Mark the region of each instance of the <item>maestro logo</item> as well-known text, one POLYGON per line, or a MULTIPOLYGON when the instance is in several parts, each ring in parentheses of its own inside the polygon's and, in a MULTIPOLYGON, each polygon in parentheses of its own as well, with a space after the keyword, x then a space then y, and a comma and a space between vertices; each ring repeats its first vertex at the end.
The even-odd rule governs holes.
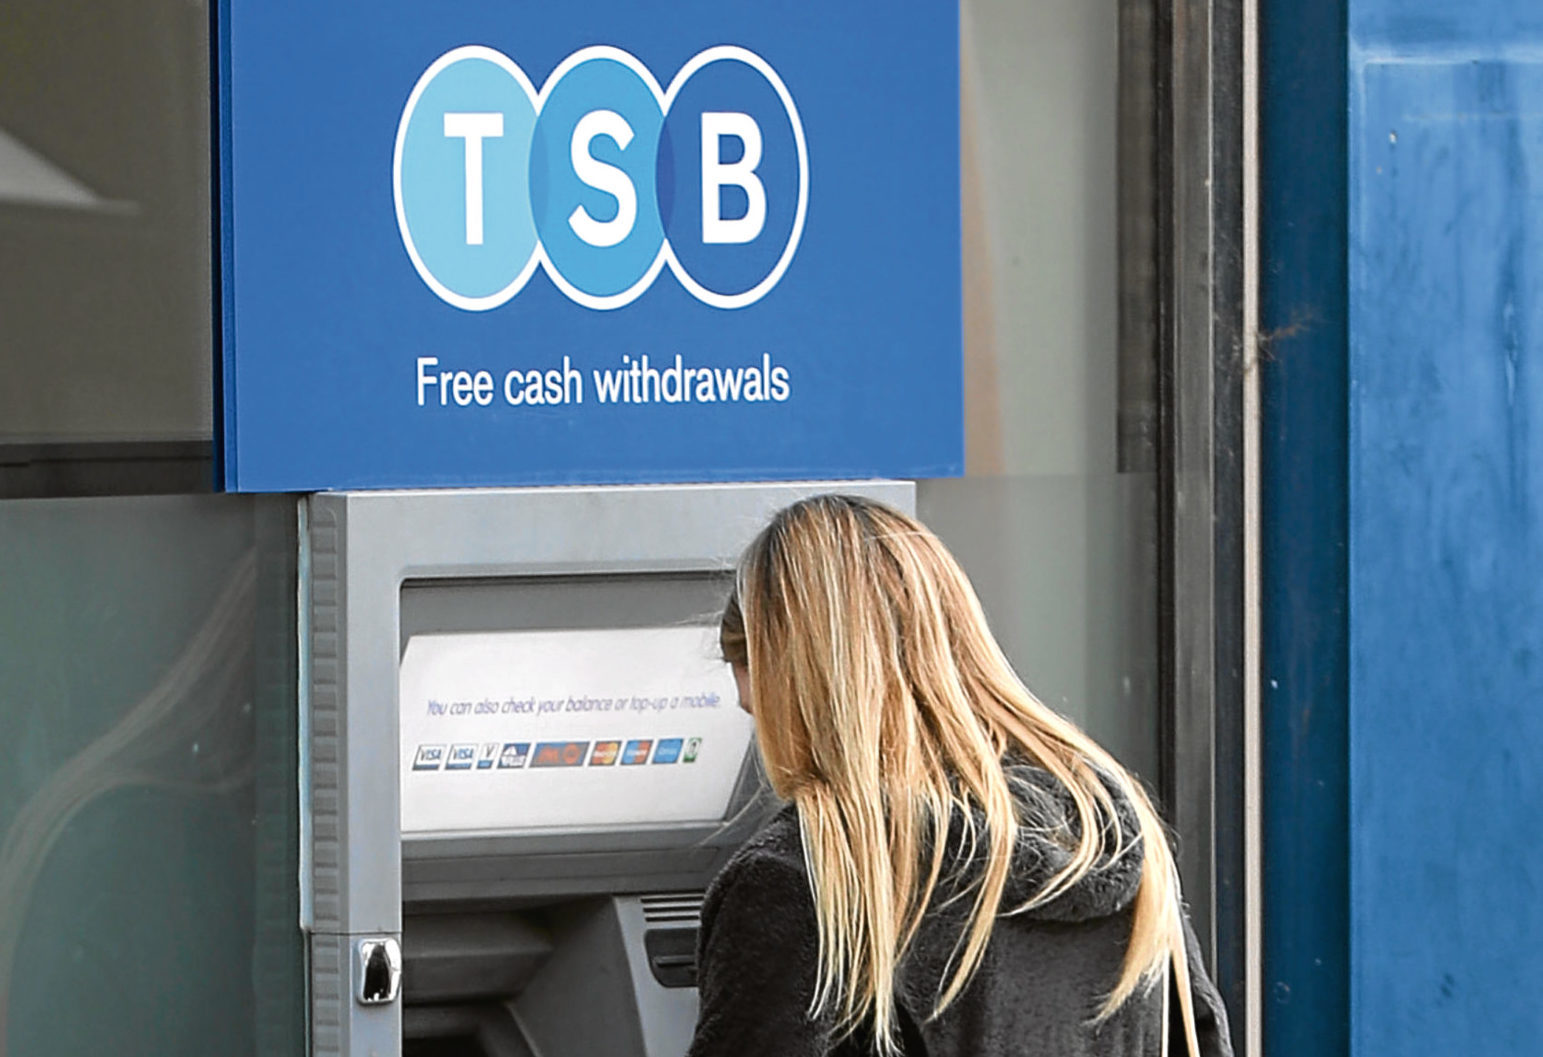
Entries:
POLYGON ((422 280, 445 302, 470 312, 495 308, 516 295, 540 266, 571 300, 593 309, 617 309, 641 295, 666 265, 689 292, 708 305, 733 309, 754 303, 776 285, 795 254, 807 209, 808 167, 804 134, 794 101, 776 71, 757 54, 737 46, 714 46, 692 57, 664 90, 650 71, 630 53, 608 45, 583 48, 560 63, 538 92, 515 61, 488 46, 462 46, 445 53, 426 69, 408 97, 397 131, 393 169, 396 217, 404 246, 422 280))

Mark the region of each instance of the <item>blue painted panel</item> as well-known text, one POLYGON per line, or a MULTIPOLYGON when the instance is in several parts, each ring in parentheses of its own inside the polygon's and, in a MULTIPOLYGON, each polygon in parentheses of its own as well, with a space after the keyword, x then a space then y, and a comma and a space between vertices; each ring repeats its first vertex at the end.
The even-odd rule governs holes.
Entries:
POLYGON ((1459 4, 1449 0, 1359 0, 1351 5, 1350 35, 1359 47, 1395 46, 1404 51, 1429 50, 1443 54, 1474 47, 1492 52, 1497 46, 1513 47, 1543 40, 1543 5, 1531 0, 1465 0, 1459 4))
POLYGON ((743 0, 682 0, 676 3, 365 0, 223 0, 220 10, 223 478, 238 490, 871 476, 946 476, 963 470, 957 6, 916 0, 810 5, 795 10, 743 0), (627 399, 602 394, 627 371, 627 399))
POLYGON ((1354 71, 1351 274, 1352 308, 1352 852, 1353 1034, 1356 1057, 1419 1053, 1471 1053, 1497 1057, 1543 1053, 1543 873, 1543 520, 1543 69, 1543 63, 1434 60, 1427 55, 1416 61, 1378 60, 1354 71))

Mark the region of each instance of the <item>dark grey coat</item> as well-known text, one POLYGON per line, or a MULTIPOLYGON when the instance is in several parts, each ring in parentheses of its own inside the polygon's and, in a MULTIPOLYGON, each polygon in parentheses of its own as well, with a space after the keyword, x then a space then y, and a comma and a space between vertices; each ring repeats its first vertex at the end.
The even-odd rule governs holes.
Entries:
MULTIPOLYGON (((1131 924, 1131 904, 1141 876, 1139 838, 1121 855, 1111 854, 1073 890, 1035 911, 998 918, 981 967, 964 992, 936 1019, 929 1018, 961 928, 964 899, 946 907, 946 897, 980 868, 966 850, 958 824, 950 838, 948 877, 899 973, 900 1040, 908 1057, 1154 1057, 1161 1053, 1162 997, 1158 990, 1135 997, 1098 1027, 1089 1023, 1100 998, 1117 980, 1131 924)), ((706 894, 699 945, 700 1016, 689 1057, 855 1057, 874 1053, 871 1035, 857 1034, 833 1042, 830 1018, 808 1016, 818 949, 815 914, 795 810, 788 806, 731 860, 706 894)), ((1023 829, 1004 906, 1021 903, 1066 859, 1063 841, 1050 839, 1057 823, 1076 829, 1069 799, 1044 771, 1017 765, 1008 770, 1027 819, 1042 821, 1023 829)), ((1232 1057, 1225 1010, 1202 965, 1191 931, 1190 940, 1194 1002, 1203 1057, 1232 1057)), ((1186 1055, 1176 997, 1170 1003, 1170 1057, 1186 1055)), ((1134 814, 1121 799, 1118 825, 1127 835, 1136 833, 1134 814)), ((1112 819, 1107 847, 1118 848, 1112 819)))

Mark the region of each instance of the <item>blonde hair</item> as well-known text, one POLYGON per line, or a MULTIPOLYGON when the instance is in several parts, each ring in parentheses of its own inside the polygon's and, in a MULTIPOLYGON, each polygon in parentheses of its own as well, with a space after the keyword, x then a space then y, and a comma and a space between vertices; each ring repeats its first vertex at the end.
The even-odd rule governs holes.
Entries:
POLYGON ((1108 782, 1131 803, 1139 824, 1142 870, 1122 972, 1094 1014, 1099 1021, 1165 978, 1173 963, 1190 1051, 1197 1051, 1176 870, 1161 821, 1141 787, 1113 758, 1070 721, 1045 707, 1019 680, 993 637, 969 580, 940 541, 918 521, 869 499, 826 494, 797 503, 779 512, 743 554, 719 633, 726 660, 747 667, 760 752, 774 790, 796 805, 818 923, 819 957, 810 1013, 830 1013, 842 1034, 867 1023, 882 1051, 894 1052, 896 974, 940 880, 950 819, 977 819, 972 836, 986 852, 953 967, 931 1012, 936 1017, 956 999, 979 967, 997 915, 1035 909, 1061 897, 1107 857, 1105 821, 1118 817, 1108 782), (1021 757, 1043 768, 1069 793, 1080 826, 1069 829, 1070 859, 1022 906, 1001 906, 1021 823, 1001 760, 1021 757))

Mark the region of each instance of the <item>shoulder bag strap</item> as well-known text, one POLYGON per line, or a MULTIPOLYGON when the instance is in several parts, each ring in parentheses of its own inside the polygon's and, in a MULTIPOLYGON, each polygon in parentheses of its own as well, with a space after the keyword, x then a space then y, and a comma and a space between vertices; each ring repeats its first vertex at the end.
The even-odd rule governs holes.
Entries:
POLYGON ((1172 1028, 1170 1017, 1170 992, 1172 985, 1171 972, 1172 960, 1169 964, 1165 965, 1161 985, 1161 1010, 1160 1029, 1161 1045, 1160 1052, 1162 1057, 1169 1057, 1172 1028))

